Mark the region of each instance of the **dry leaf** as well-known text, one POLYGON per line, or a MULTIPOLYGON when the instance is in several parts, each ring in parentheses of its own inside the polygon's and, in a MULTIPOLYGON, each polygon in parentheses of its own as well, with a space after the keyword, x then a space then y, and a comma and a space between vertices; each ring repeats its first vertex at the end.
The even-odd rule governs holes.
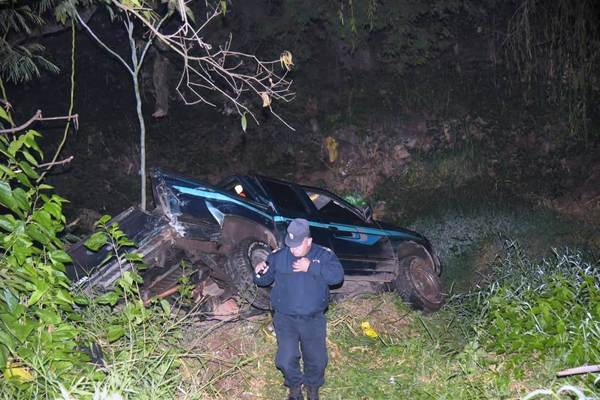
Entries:
POLYGON ((293 58, 291 52, 287 51, 282 52, 280 56, 280 61, 282 68, 284 68, 288 71, 290 71, 294 65, 293 62, 293 58))
POLYGON ((261 98, 263 103, 262 106, 265 107, 269 107, 271 104, 271 98, 267 92, 260 92, 259 94, 261 98))
POLYGON ((9 379, 14 379, 20 382, 31 382, 34 378, 30 371, 25 367, 20 366, 17 364, 11 363, 3 372, 4 378, 9 379))
POLYGON ((333 137, 329 136, 325 138, 325 145, 327 149, 330 163, 334 163, 337 160, 338 156, 338 146, 337 142, 333 137))

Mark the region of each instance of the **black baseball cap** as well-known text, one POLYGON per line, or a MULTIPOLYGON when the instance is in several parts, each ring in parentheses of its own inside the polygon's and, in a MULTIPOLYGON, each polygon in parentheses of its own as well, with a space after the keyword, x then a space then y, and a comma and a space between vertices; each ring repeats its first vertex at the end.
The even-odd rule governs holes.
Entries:
POLYGON ((300 218, 295 218, 288 226, 285 240, 285 244, 290 247, 297 247, 302 244, 303 240, 308 237, 310 237, 310 232, 308 220, 300 218))

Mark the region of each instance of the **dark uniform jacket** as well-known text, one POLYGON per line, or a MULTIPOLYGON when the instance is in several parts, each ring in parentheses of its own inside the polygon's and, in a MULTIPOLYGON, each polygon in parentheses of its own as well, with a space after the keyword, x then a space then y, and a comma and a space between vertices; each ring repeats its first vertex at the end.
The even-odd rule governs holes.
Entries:
POLYGON ((331 250, 313 243, 306 257, 311 261, 307 272, 294 272, 291 265, 300 258, 294 257, 287 246, 269 255, 267 259, 270 268, 261 276, 255 276, 254 281, 258 286, 267 286, 274 283, 271 293, 271 303, 274 310, 283 314, 292 315, 312 315, 323 311, 327 308, 329 301, 329 286, 340 284, 343 280, 344 274, 343 269, 337 257, 331 250))

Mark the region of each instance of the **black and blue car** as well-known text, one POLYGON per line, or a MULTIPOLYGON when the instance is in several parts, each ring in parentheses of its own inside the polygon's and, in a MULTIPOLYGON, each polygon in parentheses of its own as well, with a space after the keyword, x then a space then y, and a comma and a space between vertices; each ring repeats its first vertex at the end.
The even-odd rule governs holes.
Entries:
MULTIPOLYGON (((442 304, 440 279, 441 267, 429 241, 421 234, 374 220, 369 205, 359 209, 327 190, 257 175, 237 175, 226 178, 219 185, 212 185, 156 169, 152 174, 155 208, 150 213, 132 207, 114 219, 122 229, 136 242, 148 265, 164 268, 185 258, 192 265, 208 268, 210 274, 220 281, 228 283, 237 290, 240 296, 256 307, 265 309, 269 307, 268 292, 252 283, 254 265, 265 259, 269 252, 282 246, 287 226, 292 219, 302 217, 309 221, 314 242, 334 250, 345 270, 344 283, 331 291, 334 298, 385 290, 395 290, 407 301, 417 308, 429 311, 438 310, 442 304)), ((92 253, 80 244, 73 247, 70 252, 75 262, 69 273, 78 284, 85 288, 109 288, 122 272, 122 267, 109 264, 97 269, 98 262, 106 255, 92 253)))

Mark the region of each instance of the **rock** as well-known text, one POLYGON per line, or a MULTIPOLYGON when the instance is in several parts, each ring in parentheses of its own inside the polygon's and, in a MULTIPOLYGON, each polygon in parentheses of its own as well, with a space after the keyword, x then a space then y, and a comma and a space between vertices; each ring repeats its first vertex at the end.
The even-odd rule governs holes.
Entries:
POLYGON ((379 221, 383 220, 386 214, 386 202, 384 201, 378 201, 377 203, 373 205, 373 219, 375 220, 379 220, 379 221))
POLYGON ((405 146, 400 144, 398 144, 394 146, 392 156, 393 154, 393 158, 398 162, 401 162, 411 158, 410 154, 405 146))
POLYGON ((232 298, 231 298, 219 304, 215 304, 213 311, 214 318, 220 320, 230 320, 236 317, 239 313, 239 307, 236 301, 232 298))
POLYGON ((318 101, 316 97, 312 96, 310 96, 307 101, 305 108, 305 111, 308 116, 313 117, 317 116, 318 112, 318 101))
POLYGON ((414 149, 417 148, 418 144, 418 139, 413 137, 406 140, 405 143, 406 148, 410 149, 414 149))
POLYGON ((84 232, 94 232, 96 228, 95 223, 99 220, 101 216, 98 211, 85 208, 81 208, 79 212, 77 219, 73 222, 77 222, 77 226, 84 232))
POLYGON ((225 291, 218 286, 214 281, 210 280, 211 281, 206 281, 206 283, 204 286, 202 291, 203 295, 210 296, 218 296, 222 295, 225 291))
POLYGON ((165 110, 161 108, 157 108, 152 115, 152 117, 157 118, 157 119, 160 118, 166 117, 168 114, 169 113, 165 110))

